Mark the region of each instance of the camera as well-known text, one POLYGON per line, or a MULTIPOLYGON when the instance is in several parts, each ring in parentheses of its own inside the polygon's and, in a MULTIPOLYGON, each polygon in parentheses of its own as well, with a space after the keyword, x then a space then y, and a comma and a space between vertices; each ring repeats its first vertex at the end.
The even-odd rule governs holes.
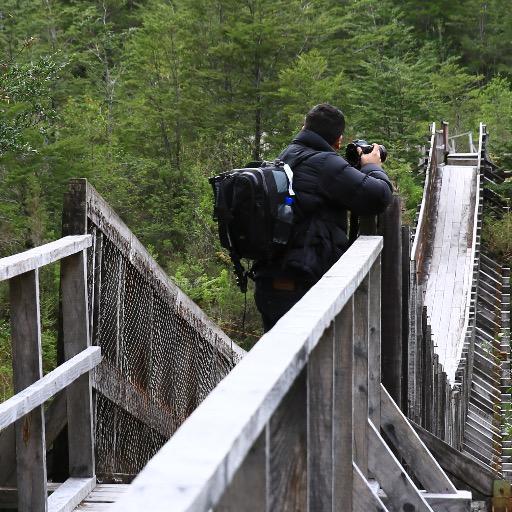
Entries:
MULTIPOLYGON (((361 159, 357 149, 358 147, 362 149, 362 154, 367 154, 373 152, 373 145, 362 139, 358 139, 353 141, 347 145, 346 152, 345 156, 348 163, 354 167, 360 168, 361 159)), ((387 155, 387 151, 384 145, 379 145, 381 162, 385 162, 387 155)))

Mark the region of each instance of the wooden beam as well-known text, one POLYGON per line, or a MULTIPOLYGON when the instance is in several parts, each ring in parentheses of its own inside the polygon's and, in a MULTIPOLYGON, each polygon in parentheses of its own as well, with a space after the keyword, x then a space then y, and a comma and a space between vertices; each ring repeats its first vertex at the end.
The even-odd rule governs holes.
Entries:
POLYGON ((92 241, 90 235, 84 235, 80 236, 71 236, 65 237, 53 242, 34 248, 18 254, 0 259, 0 281, 10 279, 16 276, 57 261, 68 256, 81 251, 91 246, 92 241))
POLYGON ((76 379, 96 366, 101 360, 101 351, 100 347, 90 347, 46 375, 33 384, 23 390, 1 404, 0 405, 0 429, 4 428, 44 403, 44 402, 76 380, 76 379))
POLYGON ((249 452, 241 467, 238 470, 219 503, 214 509, 215 512, 239 512, 242 510, 245 512, 260 512, 266 510, 267 486, 266 463, 266 429, 265 429, 249 452))
POLYGON ((96 477, 91 477, 89 478, 70 478, 68 479, 56 489, 48 499, 48 512, 73 512, 76 507, 81 503, 94 488, 96 485, 96 477))
POLYGON ((38 269, 36 269, 12 278, 9 283, 10 287, 12 357, 14 391, 18 394, 0 405, 0 430, 16 421, 16 457, 18 496, 18 512, 46 511, 47 485, 44 410, 41 401, 36 401, 32 407, 20 408, 24 401, 19 398, 27 395, 27 390, 34 389, 42 375, 42 358, 38 269), (22 414, 18 414, 20 409, 24 410, 22 414))
MULTIPOLYGON (((85 250, 61 260, 61 281, 63 344, 65 360, 70 360, 89 348, 90 344, 87 278, 87 256, 85 250)), ((66 390, 68 426, 69 472, 71 477, 80 478, 93 477, 95 473, 92 393, 90 371, 78 377, 66 390)))
POLYGON ((428 493, 421 491, 423 497, 435 512, 471 512, 472 494, 468 491, 458 491, 454 494, 432 493, 428 493))
POLYGON ((386 444, 373 424, 369 420, 369 437, 368 441, 369 449, 369 468, 388 498, 390 504, 394 510, 407 510, 404 504, 409 504, 411 511, 422 512, 433 512, 431 507, 428 504, 404 469, 386 444))
POLYGON ((353 511, 354 512, 388 512, 388 510, 382 501, 372 489, 365 477, 355 463, 353 463, 353 508, 342 508, 347 512, 353 511))
POLYGON ((306 510, 308 500, 307 491, 307 385, 306 372, 304 368, 270 420, 268 428, 268 473, 267 477, 268 489, 268 495, 267 510, 273 510, 293 511, 306 510))
POLYGON ((374 264, 370 272, 369 283, 369 331, 368 354, 368 399, 369 417, 377 428, 380 428, 381 416, 381 258, 379 257, 374 264))
POLYGON ((171 502, 175 511, 195 510, 215 506, 250 449, 305 367, 310 353, 316 346, 326 329, 347 303, 370 270, 382 247, 382 239, 378 237, 360 237, 325 275, 255 346, 216 387, 148 464, 133 483, 125 498, 112 508, 128 512, 145 509, 157 512, 171 502))
POLYGON ((499 474, 491 471, 477 462, 476 460, 458 451, 423 428, 415 423, 410 422, 418 434, 420 438, 436 459, 441 467, 449 474, 459 480, 470 488, 485 496, 493 496, 493 482, 501 477, 499 474))
POLYGON ((368 397, 368 353, 369 331, 369 276, 367 276, 356 291, 354 295, 354 339, 353 343, 354 357, 353 380, 353 455, 354 461, 364 476, 368 477, 368 418, 369 414, 368 397))
POLYGON ((381 427, 407 464, 409 468, 427 491, 435 493, 456 494, 457 490, 420 438, 400 409, 394 402, 382 384, 381 389, 382 411, 382 422, 381 427))
POLYGON ((307 474, 308 504, 309 510, 332 510, 333 504, 333 396, 334 378, 333 374, 334 340, 334 322, 325 332, 317 346, 312 352, 309 359, 307 374, 308 385, 307 408, 308 427, 307 432, 308 441, 307 474))
POLYGON ((350 391, 353 381, 353 362, 354 358, 353 349, 354 302, 353 297, 345 306, 335 320, 334 363, 333 431, 333 512, 346 512, 352 510, 353 468, 353 395, 350 391))
POLYGON ((381 353, 382 381, 395 401, 402 406, 402 264, 401 231, 401 198, 394 194, 392 202, 380 217, 379 233, 384 237, 385 242, 382 254, 382 305, 381 314, 382 321, 381 326, 382 330, 381 353))

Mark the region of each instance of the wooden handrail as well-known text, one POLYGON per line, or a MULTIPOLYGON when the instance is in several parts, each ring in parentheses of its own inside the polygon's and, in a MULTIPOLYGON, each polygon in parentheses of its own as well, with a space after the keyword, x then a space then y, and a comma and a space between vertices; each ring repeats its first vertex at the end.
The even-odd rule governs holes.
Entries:
POLYGON ((57 261, 86 249, 92 245, 92 237, 89 235, 77 235, 64 237, 56 241, 34 248, 18 254, 0 259, 0 281, 6 280, 27 272, 57 261))
POLYGON ((13 423, 42 404, 50 398, 100 363, 101 359, 101 351, 100 347, 90 347, 58 367, 27 388, 0 404, 0 430, 13 423))

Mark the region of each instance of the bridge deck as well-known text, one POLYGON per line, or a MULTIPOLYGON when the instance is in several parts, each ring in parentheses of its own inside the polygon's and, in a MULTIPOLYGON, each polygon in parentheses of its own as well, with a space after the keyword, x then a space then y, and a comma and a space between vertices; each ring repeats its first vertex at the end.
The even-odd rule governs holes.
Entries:
POLYGON ((112 504, 120 500, 124 493, 128 490, 129 486, 128 484, 98 484, 94 489, 74 510, 77 512, 85 511, 90 512, 100 512, 108 510, 112 504))
POLYGON ((438 168, 437 199, 437 219, 430 219, 435 227, 425 302, 429 312, 433 338, 437 347, 436 351, 449 379, 453 382, 462 349, 462 335, 467 295, 471 278, 471 256, 473 233, 473 223, 475 204, 477 171, 475 166, 461 165, 445 165, 438 168))

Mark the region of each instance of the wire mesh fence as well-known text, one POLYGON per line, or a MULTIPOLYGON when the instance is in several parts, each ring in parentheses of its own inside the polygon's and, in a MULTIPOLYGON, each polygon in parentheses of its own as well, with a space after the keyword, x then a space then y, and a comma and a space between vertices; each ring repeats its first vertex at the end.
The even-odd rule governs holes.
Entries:
POLYGON ((169 279, 134 236, 105 202, 85 180, 73 180, 65 205, 64 231, 84 229, 93 236, 93 244, 88 253, 88 281, 90 328, 93 344, 101 346, 104 360, 93 376, 97 391, 95 411, 97 474, 105 480, 128 479, 140 470, 216 385, 242 357, 243 352, 188 299, 169 279))

